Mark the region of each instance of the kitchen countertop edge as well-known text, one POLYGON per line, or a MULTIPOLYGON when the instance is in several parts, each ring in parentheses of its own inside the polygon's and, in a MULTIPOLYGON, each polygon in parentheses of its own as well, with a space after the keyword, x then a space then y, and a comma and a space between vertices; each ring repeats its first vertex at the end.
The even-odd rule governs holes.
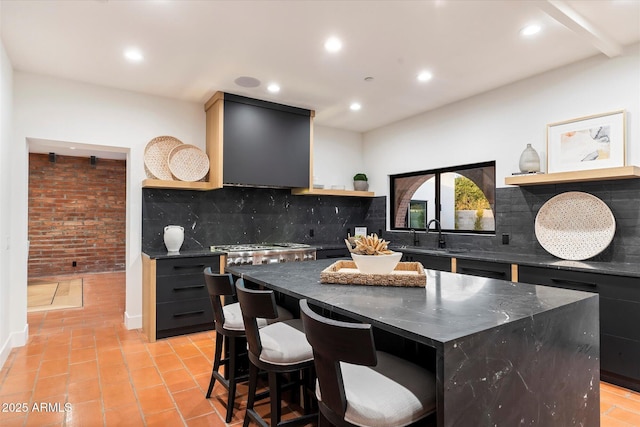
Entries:
POLYGON ((208 249, 196 249, 194 250, 187 250, 181 251, 177 253, 169 253, 165 251, 142 251, 142 254, 152 259, 160 259, 183 258, 189 258, 205 256, 219 256, 226 255, 226 252, 216 251, 212 251, 208 249))

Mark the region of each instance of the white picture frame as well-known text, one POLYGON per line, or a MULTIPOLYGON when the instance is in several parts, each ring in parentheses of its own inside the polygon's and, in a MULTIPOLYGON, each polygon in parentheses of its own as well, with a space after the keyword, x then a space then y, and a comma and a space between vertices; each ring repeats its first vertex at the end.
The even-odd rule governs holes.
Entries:
POLYGON ((547 172, 549 173, 599 169, 626 166, 626 142, 625 127, 626 119, 624 110, 610 112, 588 116, 554 123, 547 125, 547 172))

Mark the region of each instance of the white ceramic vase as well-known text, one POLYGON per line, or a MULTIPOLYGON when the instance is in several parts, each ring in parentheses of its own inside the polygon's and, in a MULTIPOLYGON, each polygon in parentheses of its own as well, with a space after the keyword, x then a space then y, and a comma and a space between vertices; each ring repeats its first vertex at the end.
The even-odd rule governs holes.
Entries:
POLYGON ((184 241, 184 228, 181 226, 173 225, 169 225, 164 228, 164 242, 168 252, 173 253, 178 253, 184 241))
POLYGON ((531 145, 532 144, 527 144, 526 148, 522 153, 519 160, 519 165, 520 171, 524 173, 533 172, 540 172, 540 158, 537 152, 531 145))

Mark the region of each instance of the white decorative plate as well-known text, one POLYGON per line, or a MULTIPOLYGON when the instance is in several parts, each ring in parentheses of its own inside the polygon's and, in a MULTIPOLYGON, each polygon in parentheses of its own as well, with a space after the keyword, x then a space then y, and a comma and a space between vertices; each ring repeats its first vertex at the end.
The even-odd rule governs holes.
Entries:
POLYGON ((144 155, 145 172, 149 178, 164 180, 173 180, 173 178, 168 163, 168 156, 171 150, 177 146, 182 145, 182 141, 170 136, 159 136, 150 141, 145 148, 144 155))
POLYGON ((609 246, 615 233, 615 219, 609 207, 600 199, 588 193, 580 192, 566 192, 553 197, 542 206, 535 219, 535 234, 542 247, 553 255, 566 260, 584 260, 592 257, 600 253, 609 246))
POLYGON ((173 176, 179 180, 192 182, 200 180, 205 177, 209 170, 210 163, 207 155, 202 150, 195 146, 187 144, 183 144, 175 147, 168 153, 168 166, 173 176))

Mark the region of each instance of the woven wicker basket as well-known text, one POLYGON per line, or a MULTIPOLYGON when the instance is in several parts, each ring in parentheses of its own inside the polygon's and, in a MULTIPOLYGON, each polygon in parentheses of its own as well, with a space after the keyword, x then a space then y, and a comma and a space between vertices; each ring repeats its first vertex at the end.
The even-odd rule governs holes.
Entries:
POLYGON ((320 275, 320 282, 328 284, 365 285, 407 287, 426 287, 426 276, 422 264, 418 262, 399 262, 391 274, 365 274, 360 272, 357 268, 355 262, 347 260, 341 260, 334 263, 322 271, 320 275))
POLYGON ((172 149, 183 144, 180 140, 170 136, 159 136, 150 141, 145 148, 144 155, 145 172, 149 178, 164 180, 174 180, 168 165, 168 156, 172 149))
POLYGON ((208 173, 210 164, 208 156, 196 146, 186 144, 175 146, 168 155, 168 164, 172 175, 177 179, 183 181, 188 181, 192 182, 201 180, 208 173))

